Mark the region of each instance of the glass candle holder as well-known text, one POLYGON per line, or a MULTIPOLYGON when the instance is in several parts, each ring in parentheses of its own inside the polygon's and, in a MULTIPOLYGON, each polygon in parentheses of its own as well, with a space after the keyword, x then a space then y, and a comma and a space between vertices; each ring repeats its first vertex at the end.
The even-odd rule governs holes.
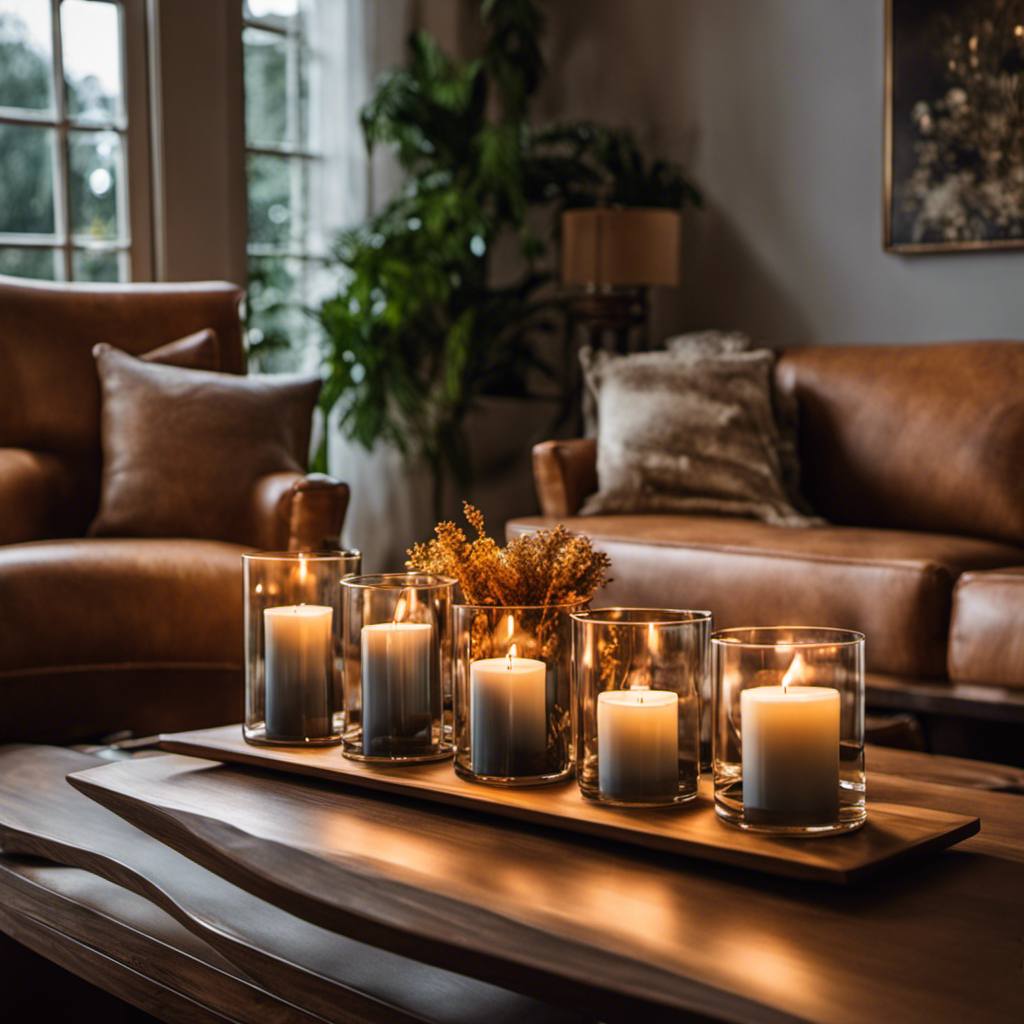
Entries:
POLYGON ((452 755, 451 731, 444 723, 446 701, 450 703, 452 590, 456 581, 435 575, 413 573, 356 576, 342 581, 345 592, 345 706, 347 718, 342 755, 356 760, 390 763, 436 761, 452 755))
POLYGON ((461 605, 455 607, 456 662, 455 667, 455 771, 462 779, 502 786, 527 786, 556 782, 569 776, 573 766, 570 696, 571 682, 571 613, 586 608, 586 601, 571 605, 522 607, 461 605))
POLYGON ((723 821, 747 830, 786 836, 810 836, 852 831, 865 822, 864 713, 864 635, 849 630, 811 627, 772 627, 722 630, 712 634, 715 687, 714 779, 716 812, 723 821))
POLYGON ((619 806, 654 806, 688 802, 696 797, 699 776, 701 683, 708 674, 711 613, 705 611, 623 608, 604 608, 573 614, 573 657, 576 736, 576 774, 581 793, 589 799, 619 806))
POLYGON ((359 551, 333 551, 324 553, 272 552, 243 554, 245 637, 245 717, 242 734, 248 743, 272 745, 327 745, 341 742, 344 724, 341 579, 360 570, 359 551))

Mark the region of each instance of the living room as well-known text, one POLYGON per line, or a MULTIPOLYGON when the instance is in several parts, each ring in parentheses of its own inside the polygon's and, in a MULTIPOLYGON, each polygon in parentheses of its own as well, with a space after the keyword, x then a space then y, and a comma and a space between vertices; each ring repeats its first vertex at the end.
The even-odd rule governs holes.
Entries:
POLYGON ((1024 474, 1024 331, 1018 306, 1024 259, 1024 0, 595 0, 0 0, 0 743, 0 971, 10 1019, 427 1021, 1024 1019, 1019 950, 1024 894, 1024 474))

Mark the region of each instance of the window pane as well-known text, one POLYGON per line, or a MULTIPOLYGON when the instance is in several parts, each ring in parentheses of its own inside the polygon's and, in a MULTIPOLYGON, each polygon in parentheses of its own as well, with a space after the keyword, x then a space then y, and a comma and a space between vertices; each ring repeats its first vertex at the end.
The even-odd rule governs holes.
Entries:
POLYGON ((65 78, 68 116, 75 120, 102 123, 121 120, 123 113, 121 81, 121 62, 118 8, 115 4, 93 0, 64 0, 60 7, 62 54, 65 78))
POLYGON ((321 261, 295 258, 250 256, 247 304, 247 336, 253 368, 262 372, 317 371, 321 362, 318 344, 321 335, 319 325, 311 311, 338 288, 335 271, 327 269, 321 261))
POLYGON ((243 17, 247 19, 259 19, 283 27, 288 27, 296 22, 300 11, 300 0, 244 0, 243 7, 243 17))
POLYGON ((270 144, 296 140, 288 132, 288 39, 278 34, 247 28, 243 31, 246 115, 246 137, 249 142, 257 144, 270 144))
POLYGON ((12 248, 0 247, 0 274, 21 277, 54 280, 59 280, 63 275, 58 271, 63 267, 59 252, 51 249, 21 248, 12 248))
POLYGON ((0 0, 0 107, 6 107, 46 111, 53 111, 52 28, 50 3, 45 0, 0 0))
POLYGON ((305 159, 260 155, 250 155, 247 162, 249 217, 249 243, 286 245, 293 240, 300 246, 305 234, 305 215, 308 187, 308 163, 305 159))
POLYGON ((123 226, 119 222, 118 197, 122 179, 121 140, 118 134, 112 131, 85 131, 68 133, 68 154, 70 197, 70 221, 72 236, 110 240, 123 238, 123 226))
POLYGON ((116 251, 92 250, 75 250, 72 255, 72 272, 74 280, 88 282, 114 282, 128 280, 127 255, 116 251))
POLYGON ((0 124, 0 232, 54 234, 55 228, 53 185, 53 169, 56 139, 55 130, 7 124, 0 124))

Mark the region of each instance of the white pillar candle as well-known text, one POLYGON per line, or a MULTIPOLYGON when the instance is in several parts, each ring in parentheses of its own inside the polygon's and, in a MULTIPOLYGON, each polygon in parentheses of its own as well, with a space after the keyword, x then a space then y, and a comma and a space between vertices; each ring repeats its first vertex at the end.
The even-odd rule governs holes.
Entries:
POLYGON ((502 777, 544 774, 546 767, 547 735, 546 664, 538 660, 510 656, 503 658, 481 659, 470 664, 471 750, 471 767, 476 774, 502 777))
POLYGON ((267 738, 292 740, 326 736, 331 732, 333 709, 333 679, 331 646, 333 610, 330 606, 298 605, 264 608, 265 660, 265 717, 267 738))
POLYGON ((429 743, 432 712, 432 696, 431 660, 433 628, 429 623, 389 622, 363 626, 361 632, 362 741, 364 754, 385 756, 399 752, 403 744, 429 743))
POLYGON ((813 825, 834 822, 838 819, 840 702, 839 691, 830 687, 781 685, 748 688, 741 693, 742 772, 744 815, 749 821, 767 824, 813 825))
POLYGON ((637 689, 599 692, 597 705, 599 790, 601 794, 622 801, 646 802, 678 796, 679 777, 678 697, 674 692, 637 689))

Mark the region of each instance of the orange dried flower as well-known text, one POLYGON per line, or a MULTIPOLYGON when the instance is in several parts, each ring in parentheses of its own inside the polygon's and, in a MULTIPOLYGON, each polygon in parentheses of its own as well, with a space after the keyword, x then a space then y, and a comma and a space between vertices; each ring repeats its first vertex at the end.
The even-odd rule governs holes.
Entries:
POLYGON ((478 535, 472 542, 454 522, 440 522, 435 529, 436 538, 409 549, 408 569, 452 577, 460 582, 464 601, 469 604, 511 606, 551 606, 589 601, 598 588, 607 584, 606 573, 611 563, 607 554, 595 551, 589 538, 571 534, 563 525, 514 538, 504 549, 486 534, 483 517, 479 510, 467 502, 464 506, 465 517, 478 535))

